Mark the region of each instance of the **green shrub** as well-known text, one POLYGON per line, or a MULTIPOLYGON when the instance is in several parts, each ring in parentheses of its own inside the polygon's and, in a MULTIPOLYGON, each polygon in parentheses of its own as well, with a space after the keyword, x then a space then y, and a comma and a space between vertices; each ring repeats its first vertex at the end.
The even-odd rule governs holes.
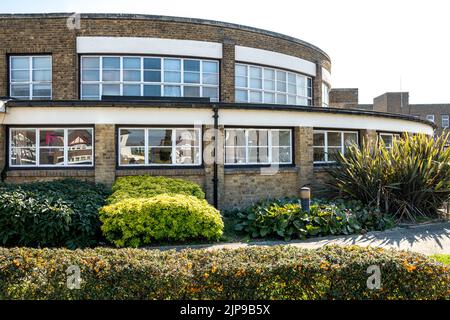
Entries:
POLYGON ((168 178, 167 177, 143 175, 141 176, 129 176, 117 178, 112 187, 113 194, 108 199, 108 203, 114 203, 129 198, 148 198, 160 194, 181 194, 194 196, 200 199, 204 199, 205 195, 200 186, 194 183, 180 179, 168 178))
POLYGON ((63 249, 36 249, 18 248, 10 249, 0 248, 0 299, 184 299, 188 300, 207 299, 219 300, 228 299, 390 299, 448 299, 450 280, 449 267, 419 254, 404 251, 384 250, 379 248, 341 247, 334 246, 313 250, 306 250, 288 246, 278 247, 250 247, 232 250, 198 250, 168 251, 133 249, 110 249, 102 248, 70 251, 63 249), (367 267, 377 265, 381 271, 381 289, 367 289, 367 267), (67 287, 68 266, 79 266, 81 280, 79 289, 72 290, 67 287))
POLYGON ((354 145, 347 150, 345 156, 339 154, 337 158, 337 165, 329 170, 332 177, 329 184, 338 191, 342 196, 359 200, 368 205, 377 207, 384 213, 393 215, 399 220, 405 219, 414 220, 422 216, 437 216, 438 210, 450 196, 450 148, 446 149, 447 136, 437 137, 436 142, 432 136, 420 134, 412 136, 407 134, 403 139, 398 139, 390 150, 381 142, 378 146, 364 145, 360 148, 354 145))
POLYGON ((380 215, 379 211, 373 208, 363 206, 357 201, 346 202, 342 201, 337 201, 334 203, 329 203, 317 200, 311 203, 310 213, 302 211, 297 199, 280 199, 265 201, 257 204, 242 212, 234 213, 236 222, 235 230, 242 232, 254 238, 282 238, 286 240, 295 238, 300 239, 315 236, 333 235, 358 233, 362 230, 381 230, 393 226, 393 221, 380 215))
POLYGON ((70 248, 90 246, 97 244, 101 236, 100 229, 100 221, 98 215, 98 209, 105 203, 105 199, 109 193, 104 186, 72 179, 66 179, 47 182, 39 182, 17 185, 0 185, 0 240, 3 245, 10 246, 66 246, 70 248))
POLYGON ((206 202, 195 197, 181 194, 175 195, 162 194, 147 198, 130 198, 103 207, 100 211, 100 218, 103 223, 102 230, 107 239, 119 247, 128 246, 136 247, 149 244, 154 241, 180 241, 196 239, 217 240, 221 237, 224 226, 219 211, 206 202))

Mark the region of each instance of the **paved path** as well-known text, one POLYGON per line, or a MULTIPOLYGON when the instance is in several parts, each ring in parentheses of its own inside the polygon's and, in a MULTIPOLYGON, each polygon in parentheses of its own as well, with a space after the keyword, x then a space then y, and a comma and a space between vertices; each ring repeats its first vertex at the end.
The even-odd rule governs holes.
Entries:
POLYGON ((405 227, 399 227, 387 231, 377 232, 370 232, 364 235, 343 236, 323 237, 299 241, 281 242, 283 241, 271 241, 228 243, 197 245, 175 246, 169 246, 150 248, 148 249, 170 249, 197 248, 204 248, 212 250, 223 248, 236 248, 249 246, 262 245, 267 246, 284 244, 304 248, 310 249, 332 244, 345 245, 374 246, 407 250, 413 251, 429 255, 440 253, 450 254, 450 222, 441 222, 405 227))

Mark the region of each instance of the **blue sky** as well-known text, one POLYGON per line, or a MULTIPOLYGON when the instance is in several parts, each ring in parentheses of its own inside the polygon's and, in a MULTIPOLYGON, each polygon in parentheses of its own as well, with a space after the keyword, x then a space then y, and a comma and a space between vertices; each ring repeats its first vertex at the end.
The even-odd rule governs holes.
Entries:
POLYGON ((150 0, 146 1, 124 0, 62 0, 56 1, 40 0, 2 0, 0 4, 0 13, 58 12, 79 12, 136 13, 181 16, 219 20, 258 27, 287 34, 315 44, 331 55, 333 87, 356 87, 360 89, 360 103, 370 103, 374 97, 388 91, 409 91, 411 103, 450 103, 450 41, 448 37, 450 4, 447 0, 379 0, 375 1, 341 0, 276 0, 243 1, 239 0, 150 0))

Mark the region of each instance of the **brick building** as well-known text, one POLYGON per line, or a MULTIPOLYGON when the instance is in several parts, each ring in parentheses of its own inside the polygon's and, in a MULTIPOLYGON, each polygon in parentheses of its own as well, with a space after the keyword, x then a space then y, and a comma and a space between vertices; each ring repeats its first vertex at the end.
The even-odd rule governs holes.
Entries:
POLYGON ((324 176, 323 167, 330 163, 334 153, 343 152, 348 143, 377 139, 380 134, 405 132, 433 134, 433 123, 409 115, 389 114, 387 110, 359 110, 350 105, 355 97, 345 92, 330 91, 331 60, 325 52, 313 45, 292 37, 250 27, 214 21, 160 16, 105 14, 2 14, 0 18, 0 96, 5 97, 0 104, 0 163, 3 181, 22 182, 70 177, 110 184, 119 176, 142 174, 170 176, 194 181, 203 187, 210 202, 223 209, 244 206, 261 199, 297 195, 299 188, 305 185, 316 186, 324 176), (337 94, 341 103, 333 107, 337 94))

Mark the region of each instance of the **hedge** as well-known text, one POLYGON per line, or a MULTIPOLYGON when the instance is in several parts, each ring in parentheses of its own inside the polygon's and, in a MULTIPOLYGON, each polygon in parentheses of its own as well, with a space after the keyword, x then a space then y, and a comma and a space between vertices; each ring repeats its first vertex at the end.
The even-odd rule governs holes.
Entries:
POLYGON ((28 248, 0 249, 0 299, 449 299, 450 268, 422 255, 404 251, 384 250, 380 248, 342 247, 334 246, 313 250, 300 249, 290 246, 250 247, 232 250, 199 250, 167 251, 135 249, 113 249, 101 248, 71 251, 66 249, 32 249, 28 248), (373 264, 381 268, 381 289, 367 289, 367 268, 373 264), (67 288, 68 267, 74 265, 80 268, 81 283, 79 289, 67 288))
POLYGON ((210 205, 205 200, 201 200, 195 197, 181 194, 176 195, 162 194, 148 198, 130 198, 100 208, 100 219, 103 224, 101 228, 106 238, 119 247, 129 246, 136 247, 149 244, 155 241, 169 241, 202 240, 218 240, 222 236, 224 225, 219 211, 210 205))
POLYGON ((156 176, 143 175, 141 176, 132 176, 120 177, 116 179, 112 187, 113 194, 107 200, 108 203, 115 203, 128 198, 148 198, 160 194, 178 194, 191 195, 201 199, 205 199, 205 195, 200 186, 194 183, 185 180, 156 176))

